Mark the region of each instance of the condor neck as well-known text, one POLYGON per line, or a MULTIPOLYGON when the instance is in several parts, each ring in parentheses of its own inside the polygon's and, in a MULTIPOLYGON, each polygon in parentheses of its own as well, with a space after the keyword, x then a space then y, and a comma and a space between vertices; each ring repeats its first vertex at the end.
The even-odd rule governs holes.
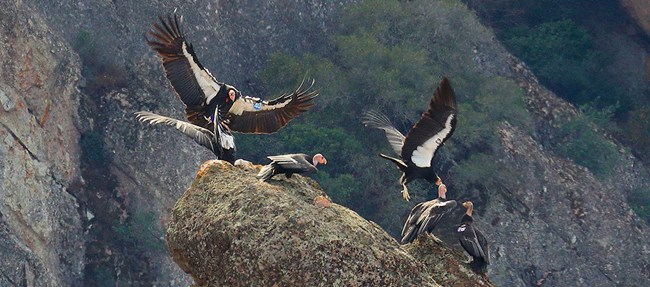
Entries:
POLYGON ((443 191, 445 190, 439 188, 438 193, 438 197, 444 199, 446 199, 446 191, 443 191))
POLYGON ((468 207, 466 213, 464 214, 470 217, 472 217, 473 207, 468 207))

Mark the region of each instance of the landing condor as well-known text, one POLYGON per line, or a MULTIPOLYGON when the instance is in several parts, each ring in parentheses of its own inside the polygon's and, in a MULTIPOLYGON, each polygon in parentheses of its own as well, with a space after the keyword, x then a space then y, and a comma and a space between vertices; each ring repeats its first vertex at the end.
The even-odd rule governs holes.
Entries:
POLYGON ((436 173, 433 166, 433 160, 437 151, 453 133, 455 129, 457 111, 455 94, 448 79, 444 77, 435 91, 428 108, 422 115, 420 119, 405 136, 393 126, 389 119, 382 113, 374 111, 366 112, 362 122, 368 127, 384 130, 389 143, 394 151, 401 156, 396 158, 381 154, 380 156, 396 164, 399 170, 403 173, 399 181, 403 187, 402 194, 403 198, 408 201, 410 197, 408 191, 407 184, 416 178, 422 178, 443 188, 444 186, 441 179, 436 173))

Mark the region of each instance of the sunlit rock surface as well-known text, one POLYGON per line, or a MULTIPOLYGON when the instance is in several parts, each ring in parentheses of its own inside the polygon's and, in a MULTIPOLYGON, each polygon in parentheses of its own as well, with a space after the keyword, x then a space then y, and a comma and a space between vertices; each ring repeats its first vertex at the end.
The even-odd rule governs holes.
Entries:
POLYGON ((175 206, 167 231, 167 239, 172 256, 182 269, 191 274, 198 286, 451 286, 492 286, 479 276, 469 274, 461 261, 465 259, 461 253, 451 251, 443 244, 431 249, 414 247, 419 257, 429 252, 441 252, 455 258, 436 263, 437 268, 418 260, 410 254, 382 229, 374 223, 364 219, 354 212, 337 204, 322 208, 316 205, 326 195, 316 182, 308 178, 297 175, 288 180, 283 176, 277 176, 266 183, 259 182, 254 176, 258 170, 256 166, 241 167, 218 161, 209 161, 202 166, 195 180, 175 206), (464 274, 458 276, 456 269, 463 269, 464 274))

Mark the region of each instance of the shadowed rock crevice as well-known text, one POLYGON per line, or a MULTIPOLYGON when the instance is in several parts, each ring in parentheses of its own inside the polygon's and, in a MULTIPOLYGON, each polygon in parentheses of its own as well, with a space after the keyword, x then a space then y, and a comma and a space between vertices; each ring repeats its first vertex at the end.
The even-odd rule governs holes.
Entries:
POLYGON ((263 184, 254 178, 260 166, 234 166, 221 161, 209 161, 202 166, 191 186, 176 204, 167 231, 167 239, 172 256, 182 269, 192 275, 198 286, 417 286, 446 286, 451 283, 461 286, 493 286, 482 277, 472 273, 464 264, 465 258, 461 251, 452 250, 441 243, 431 243, 425 238, 405 249, 375 223, 366 220, 347 208, 332 203, 329 207, 318 207, 314 200, 326 195, 316 182, 295 174, 290 180, 280 175, 263 184), (426 253, 440 253, 430 263, 426 253))

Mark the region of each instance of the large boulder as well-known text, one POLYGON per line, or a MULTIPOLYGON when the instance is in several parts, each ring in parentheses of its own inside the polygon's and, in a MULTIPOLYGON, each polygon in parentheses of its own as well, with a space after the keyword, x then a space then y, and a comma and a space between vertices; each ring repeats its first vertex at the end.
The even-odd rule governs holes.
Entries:
POLYGON ((427 253, 438 252, 442 257, 453 258, 431 262, 416 259, 375 223, 364 219, 349 209, 334 203, 330 204, 325 193, 314 180, 297 175, 288 180, 283 176, 277 176, 266 183, 259 182, 254 176, 259 167, 250 165, 238 166, 215 160, 207 162, 202 166, 191 186, 174 207, 167 231, 167 241, 174 260, 193 277, 199 286, 438 286, 439 277, 445 285, 472 286, 492 286, 484 277, 471 273, 462 261, 466 260, 461 252, 452 252, 445 244, 433 243, 426 237, 408 248, 422 259, 427 253))

